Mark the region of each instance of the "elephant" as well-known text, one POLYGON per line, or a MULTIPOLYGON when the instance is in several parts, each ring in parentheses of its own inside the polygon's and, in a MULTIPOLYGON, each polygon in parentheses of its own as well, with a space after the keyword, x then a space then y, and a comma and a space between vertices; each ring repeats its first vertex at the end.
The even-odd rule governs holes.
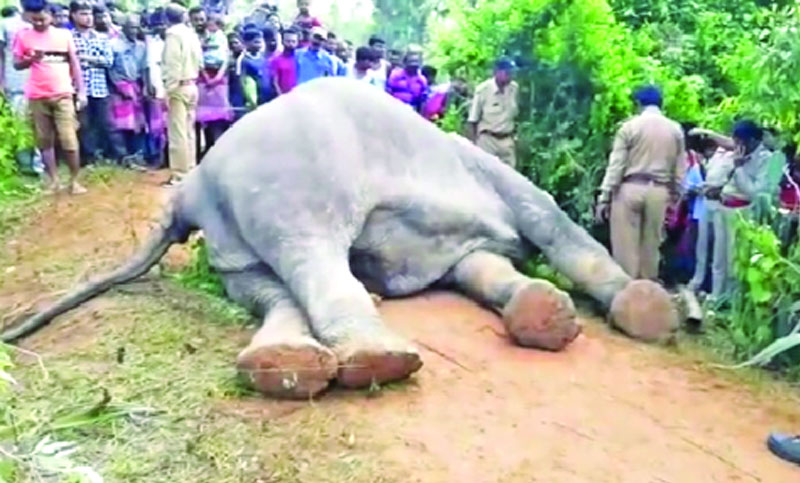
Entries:
POLYGON ((613 322, 633 337, 656 338, 675 327, 675 312, 667 292, 654 282, 632 280, 597 241, 559 209, 553 198, 533 185, 528 179, 460 136, 445 133, 404 104, 381 91, 353 79, 325 78, 309 82, 244 116, 215 143, 198 166, 175 187, 162 219, 131 259, 112 272, 89 281, 1 336, 8 342, 27 335, 61 314, 116 285, 144 275, 173 244, 186 242, 191 233, 201 229, 208 248, 209 263, 222 276, 227 296, 263 320, 249 345, 237 356, 237 368, 258 391, 277 398, 309 398, 326 389, 333 380, 347 388, 361 388, 406 378, 422 366, 420 354, 410 342, 384 325, 371 295, 400 297, 418 293, 434 285, 452 287, 500 314, 511 340, 523 346, 558 352, 582 332, 571 297, 548 282, 527 277, 514 268, 537 248, 557 270, 609 311, 613 322))

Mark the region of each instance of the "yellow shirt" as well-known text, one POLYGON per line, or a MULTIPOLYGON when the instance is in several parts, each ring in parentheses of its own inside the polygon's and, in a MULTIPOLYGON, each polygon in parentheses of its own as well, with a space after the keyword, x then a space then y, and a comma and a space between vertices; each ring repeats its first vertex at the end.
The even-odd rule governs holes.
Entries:
POLYGON ((515 119, 518 114, 518 84, 513 81, 501 91, 493 77, 480 84, 476 89, 469 114, 468 122, 477 124, 477 130, 479 134, 485 132, 504 135, 513 133, 515 128, 515 119))
POLYGON ((680 186, 686 171, 684 135, 680 125, 664 116, 657 106, 648 106, 641 114, 625 122, 616 135, 608 166, 601 187, 601 202, 610 201, 612 193, 618 189, 626 176, 637 174, 647 174, 658 182, 675 187, 680 186))
POLYGON ((177 89, 182 81, 188 81, 197 79, 202 65, 202 48, 198 37, 194 30, 184 24, 177 24, 172 26, 167 30, 163 53, 162 72, 166 91, 177 89))

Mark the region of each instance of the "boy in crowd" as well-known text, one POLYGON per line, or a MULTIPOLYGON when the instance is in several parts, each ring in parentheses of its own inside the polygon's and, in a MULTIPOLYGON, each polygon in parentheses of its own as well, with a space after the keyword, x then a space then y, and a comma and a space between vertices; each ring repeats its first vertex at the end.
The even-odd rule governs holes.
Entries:
POLYGON ((142 92, 143 78, 146 67, 146 52, 144 43, 138 39, 140 24, 138 16, 128 15, 123 20, 122 35, 111 42, 114 59, 109 75, 112 85, 110 104, 112 129, 111 141, 114 157, 120 164, 130 166, 140 164, 143 159, 144 147, 144 108, 142 92))
POLYGON ((373 68, 377 58, 375 51, 368 47, 359 47, 356 51, 354 64, 352 70, 348 73, 348 77, 365 82, 382 89, 385 83, 379 78, 377 73, 373 68))
POLYGON ((69 13, 67 9, 63 5, 57 4, 51 4, 50 6, 51 14, 53 18, 52 25, 53 27, 67 29, 71 30, 72 26, 70 23, 69 13))
POLYGON ((263 37, 262 32, 255 28, 249 28, 244 31, 242 35, 245 47, 245 52, 240 58, 238 64, 238 71, 242 84, 246 109, 249 113, 266 100, 263 97, 265 78, 265 72, 264 68, 265 60, 263 53, 263 37))
POLYGON ((381 87, 385 89, 385 86, 391 66, 385 58, 386 52, 386 43, 382 38, 375 36, 371 36, 368 42, 368 45, 374 53, 375 58, 373 68, 375 72, 377 81, 381 83, 381 87))
POLYGON ((278 96, 289 92, 297 85, 297 73, 296 56, 295 52, 299 42, 299 32, 293 27, 292 27, 283 32, 283 51, 271 59, 269 67, 271 75, 274 91, 278 96))
POLYGON ((197 83, 198 91, 198 105, 196 119, 196 150, 199 161, 205 153, 212 147, 227 128, 233 118, 228 96, 227 75, 227 64, 229 59, 228 44, 227 39, 222 30, 222 18, 217 14, 207 15, 199 6, 190 10, 190 18, 201 43, 203 54, 203 67, 199 74, 197 83), (201 148, 201 131, 206 142, 201 148))
POLYGON ((244 106, 245 106, 244 95, 238 70, 238 60, 243 53, 244 47, 239 33, 235 32, 231 32, 228 36, 228 42, 230 53, 230 57, 228 63, 228 78, 229 100, 234 116, 234 122, 243 116, 245 111, 244 106))
POLYGON ((92 8, 87 0, 73 1, 70 6, 71 19, 74 27, 72 33, 83 76, 83 81, 87 96, 87 106, 78 113, 80 122, 79 137, 83 161, 88 164, 99 161, 105 154, 109 154, 107 147, 110 134, 108 113, 109 109, 108 101, 109 91, 107 81, 108 70, 113 62, 113 54, 108 38, 93 30, 92 8))
POLYGON ((331 57, 333 64, 333 76, 347 76, 347 68, 344 62, 337 54, 339 43, 336 34, 333 32, 328 32, 326 41, 323 44, 323 48, 331 57))
POLYGON ((315 27, 321 27, 321 22, 315 17, 311 15, 310 10, 311 0, 298 0, 297 2, 298 14, 295 19, 294 24, 301 28, 301 29, 310 30, 315 27))
POLYGON ((25 0, 22 6, 32 25, 31 29, 19 30, 13 42, 14 67, 19 70, 30 69, 30 75, 25 90, 34 122, 36 139, 44 160, 49 178, 48 191, 54 193, 60 189, 55 156, 55 140, 57 135, 70 170, 69 191, 73 194, 80 194, 86 191, 77 181, 80 167, 74 94, 77 94, 78 105, 82 107, 86 102, 80 65, 73 39, 69 31, 51 27, 52 17, 44 0, 25 0))

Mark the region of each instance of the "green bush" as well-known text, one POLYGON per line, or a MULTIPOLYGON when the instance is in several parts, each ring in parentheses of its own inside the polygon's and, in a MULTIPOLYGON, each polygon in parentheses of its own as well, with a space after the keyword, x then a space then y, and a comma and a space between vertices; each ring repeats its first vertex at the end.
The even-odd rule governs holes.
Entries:
POLYGON ((489 2, 450 1, 449 18, 433 27, 429 56, 445 72, 466 76, 475 85, 490 75, 492 61, 502 54, 516 58, 520 67, 517 77, 521 92, 519 134, 520 171, 552 195, 571 216, 587 226, 591 223, 591 209, 616 129, 622 121, 634 113, 631 93, 639 84, 656 83, 664 89, 666 114, 680 121, 691 121, 726 131, 735 117, 745 114, 794 134, 797 127, 799 95, 794 74, 800 61, 797 12, 788 8, 791 1, 771 2, 704 0, 498 0, 489 2))
POLYGON ((4 97, 0 96, 0 200, 7 200, 28 192, 30 188, 23 182, 18 169, 17 154, 22 151, 31 149, 33 145, 33 135, 29 123, 13 114, 10 107, 4 97))
POLYGON ((221 277, 211 266, 209 262, 207 246, 203 238, 198 238, 192 243, 191 248, 192 255, 191 262, 181 270, 172 275, 175 280, 185 287, 201 291, 219 297, 224 297, 225 293, 225 289, 221 277))

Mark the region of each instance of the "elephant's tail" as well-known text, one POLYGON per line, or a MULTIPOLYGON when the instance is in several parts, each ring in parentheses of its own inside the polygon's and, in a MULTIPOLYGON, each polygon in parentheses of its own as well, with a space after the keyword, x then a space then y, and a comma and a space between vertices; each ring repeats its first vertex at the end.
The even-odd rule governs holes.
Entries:
POLYGON ((60 299, 47 309, 32 316, 0 334, 0 340, 7 343, 15 341, 31 334, 48 324, 54 318, 109 290, 116 285, 130 281, 144 274, 162 258, 172 244, 185 242, 191 232, 190 228, 182 221, 177 209, 176 197, 169 206, 164 217, 157 227, 149 236, 145 243, 126 263, 115 270, 96 279, 88 281, 60 299))

